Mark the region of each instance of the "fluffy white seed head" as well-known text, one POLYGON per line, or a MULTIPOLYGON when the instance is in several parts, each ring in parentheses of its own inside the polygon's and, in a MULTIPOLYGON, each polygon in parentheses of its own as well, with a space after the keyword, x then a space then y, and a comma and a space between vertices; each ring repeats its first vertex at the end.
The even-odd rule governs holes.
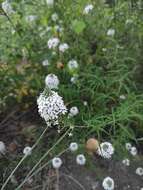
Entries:
POLYGON ((101 143, 97 151, 98 154, 104 158, 110 159, 114 153, 114 148, 112 144, 108 142, 103 142, 105 143, 101 143))
POLYGON ((86 101, 84 101, 83 104, 84 106, 88 106, 88 102, 86 101))
POLYGON ((130 160, 129 159, 126 159, 122 160, 122 162, 125 166, 129 166, 130 164, 130 160))
POLYGON ((62 160, 58 157, 56 157, 52 159, 52 164, 53 168, 58 169, 60 168, 62 164, 62 160))
POLYGON ((132 156, 136 156, 137 154, 137 148, 135 147, 131 147, 130 152, 132 156))
POLYGON ((24 153, 27 157, 28 156, 32 154, 32 148, 28 146, 23 149, 23 155, 24 153))
POLYGON ((60 40, 58 38, 54 37, 50 39, 49 39, 47 43, 47 44, 50 50, 51 49, 55 49, 58 45, 60 42, 60 40))
POLYGON ((79 112, 78 108, 75 106, 70 108, 70 113, 69 114, 71 117, 76 116, 79 112))
POLYGON ((114 190, 114 180, 110 177, 106 177, 103 181, 102 185, 104 189, 105 190, 114 190))
POLYGON ((77 151, 78 149, 78 144, 76 142, 72 142, 69 147, 70 151, 73 152, 77 151))
POLYGON ((59 81, 58 77, 54 74, 48 74, 45 79, 45 85, 50 89, 58 89, 59 81))
POLYGON ((79 65, 78 64, 76 60, 73 59, 68 62, 68 66, 69 70, 77 69, 79 65))
POLYGON ((68 48, 69 50, 69 45, 67 43, 63 43, 59 45, 59 51, 61 52, 65 52, 68 48))
POLYGON ((0 154, 4 154, 6 151, 6 147, 4 143, 5 142, 0 141, 0 154))
POLYGON ((125 146, 126 150, 130 151, 132 147, 131 143, 126 143, 125 146))
POLYGON ((42 93, 41 93, 37 100, 38 107, 38 111, 41 117, 46 121, 47 125, 49 125, 50 126, 51 124, 56 125, 58 124, 58 121, 59 117, 66 114, 67 110, 66 106, 64 104, 62 97, 58 95, 59 94, 53 91, 50 92, 50 94, 46 94, 48 93, 45 91, 42 93))
POLYGON ((142 167, 138 167, 135 172, 137 175, 142 176, 143 176, 143 168, 142 167))
POLYGON ((91 10, 92 12, 93 7, 94 8, 92 4, 90 4, 86 5, 86 7, 84 9, 83 13, 86 14, 88 14, 91 10))
POLYGON ((50 64, 48 60, 47 59, 43 61, 42 64, 44 66, 49 66, 50 64))
POLYGON ((79 165, 85 165, 86 163, 86 159, 84 155, 82 154, 78 154, 80 155, 77 155, 76 159, 76 163, 79 165))
POLYGON ((78 80, 78 75, 73 75, 70 80, 72 82, 70 83, 76 84, 78 80))
POLYGON ((51 17, 51 18, 55 23, 58 19, 58 17, 57 13, 53 13, 51 17))
POLYGON ((109 29, 107 32, 107 33, 108 36, 112 36, 112 38, 115 34, 115 29, 109 29))
POLYGON ((121 95, 118 97, 122 100, 125 100, 126 98, 126 96, 125 95, 121 95))

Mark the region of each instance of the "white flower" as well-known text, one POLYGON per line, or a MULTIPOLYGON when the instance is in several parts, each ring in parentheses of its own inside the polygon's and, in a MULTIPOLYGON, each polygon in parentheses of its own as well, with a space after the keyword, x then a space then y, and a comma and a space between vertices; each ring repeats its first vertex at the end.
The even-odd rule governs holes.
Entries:
POLYGON ((73 136, 73 133, 69 132, 71 133, 68 133, 68 136, 71 137, 73 136))
POLYGON ((76 60, 73 59, 68 62, 68 67, 70 70, 77 69, 79 65, 78 64, 76 60))
POLYGON ((43 61, 42 64, 43 66, 47 66, 50 65, 49 61, 47 59, 43 61))
POLYGON ((122 160, 122 163, 127 166, 131 165, 130 164, 130 160, 129 159, 126 159, 122 160))
POLYGON ((126 150, 130 151, 132 147, 131 143, 126 143, 125 146, 126 150))
POLYGON ((50 50, 51 49, 53 48, 53 49, 57 47, 60 41, 58 38, 54 37, 50 39, 49 39, 47 43, 47 44, 50 50))
POLYGON ((130 153, 132 154, 130 155, 136 156, 137 155, 137 151, 136 147, 131 147, 130 153))
POLYGON ((68 49, 69 49, 69 47, 67 43, 63 43, 59 45, 59 51, 64 52, 68 49))
POLYGON ((52 164, 53 168, 58 169, 60 168, 62 164, 62 160, 60 158, 56 157, 52 159, 52 164))
POLYGON ((107 142, 103 142, 105 143, 101 143, 97 151, 98 154, 103 157, 108 159, 111 158, 114 152, 114 148, 111 143, 107 142))
POLYGON ((133 22, 133 20, 131 19, 127 19, 125 23, 126 24, 132 24, 133 22))
POLYGON ((143 186, 142 188, 139 190, 143 190, 143 186))
POLYGON ((7 14, 11 14, 14 13, 14 12, 11 5, 8 1, 8 0, 5 1, 1 3, 3 4, 1 4, 2 8, 7 14))
POLYGON ((16 33, 16 32, 13 28, 11 31, 12 35, 16 33))
POLYGON ((58 89, 59 81, 58 77, 54 74, 48 74, 45 79, 45 83, 48 88, 53 89, 58 89))
POLYGON ((83 103, 84 106, 87 106, 88 104, 87 100, 86 102, 85 100, 83 103))
POLYGON ((46 30, 47 32, 51 31, 52 27, 51 26, 47 26, 46 30))
POLYGON ((70 108, 70 113, 69 113, 71 117, 76 116, 79 112, 78 108, 75 106, 70 108))
POLYGON ((90 5, 87 5, 84 9, 83 13, 86 14, 87 14, 94 8, 92 4, 88 4, 90 5))
POLYGON ((35 15, 29 15, 25 17, 25 20, 28 22, 34 22, 37 18, 37 16, 35 15))
POLYGON ((53 13, 55 14, 52 14, 51 18, 54 22, 58 20, 58 16, 57 13, 53 13))
POLYGON ((126 96, 125 95, 121 95, 118 97, 122 100, 125 100, 126 98, 126 96))
POLYGON ((143 176, 143 168, 141 167, 139 167, 137 168, 135 173, 140 176, 143 176))
POLYGON ((4 154, 6 150, 6 146, 5 146, 4 142, 0 141, 0 154, 4 154))
POLYGON ((114 190, 114 180, 110 177, 106 177, 103 181, 102 185, 104 189, 105 190, 114 190))
POLYGON ((110 29, 107 31, 107 35, 110 36, 114 36, 115 34, 115 29, 110 29))
POLYGON ((44 92, 40 94, 39 98, 37 99, 38 109, 40 115, 47 123, 47 125, 55 124, 54 125, 58 124, 58 120, 61 115, 65 115, 67 111, 67 109, 65 105, 64 104, 62 97, 58 95, 59 94, 53 91, 51 91, 48 95, 48 93, 45 88, 45 90, 44 92))
POLYGON ((70 83, 76 84, 76 83, 78 79, 78 75, 73 75, 73 77, 71 77, 70 81, 72 82, 70 83))
POLYGON ((102 48, 102 51, 105 52, 107 51, 107 48, 102 48))
POLYGON ((54 2, 54 0, 46 0, 47 5, 52 6, 53 6, 54 2))
POLYGON ((24 154, 27 156, 28 156, 32 154, 32 148, 28 146, 24 148, 23 153, 24 154))
POLYGON ((73 152, 77 150, 78 148, 78 144, 76 142, 72 142, 69 147, 69 149, 73 152))
POLYGON ((85 165, 86 161, 86 159, 84 155, 82 154, 78 154, 80 155, 77 155, 76 159, 76 163, 79 165, 85 165))

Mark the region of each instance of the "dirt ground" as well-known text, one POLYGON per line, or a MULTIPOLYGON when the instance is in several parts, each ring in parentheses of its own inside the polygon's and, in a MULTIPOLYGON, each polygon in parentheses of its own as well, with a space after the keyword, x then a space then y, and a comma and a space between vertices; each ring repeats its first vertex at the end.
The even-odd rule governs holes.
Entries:
MULTIPOLYGON (((55 171, 51 167, 46 169, 46 170, 42 172, 41 176, 35 178, 26 184, 21 190, 31 190, 35 189, 42 190, 103 190, 102 183, 103 179, 108 176, 113 177, 115 184, 115 190, 140 190, 143 185, 143 176, 139 176, 135 173, 136 167, 143 167, 143 156, 139 154, 138 158, 131 162, 130 166, 123 165, 121 161, 109 160, 102 159, 94 155, 91 159, 91 163, 84 166, 77 166, 75 159, 75 155, 70 154, 66 153, 62 156, 63 164, 59 172, 59 186, 57 189, 57 179, 55 171)), ((30 128, 34 129, 39 122, 39 118, 36 111, 33 107, 33 110, 30 110, 30 113, 26 111, 21 113, 20 110, 15 110, 9 114, 5 117, 1 116, 0 129, 0 141, 4 141, 13 157, 16 157, 17 154, 23 150, 25 143, 33 143, 33 140, 31 136, 25 137, 23 130, 30 128), (32 121, 29 123, 26 121, 32 121)), ((0 180, 2 185, 2 178, 3 174, 2 165, 2 161, 0 157, 0 180)), ((6 190, 14 190, 14 186, 10 188, 6 188, 6 190)), ((18 178, 19 174, 15 176, 18 182, 18 178)), ((20 171, 18 172, 22 173, 25 171, 20 171)))

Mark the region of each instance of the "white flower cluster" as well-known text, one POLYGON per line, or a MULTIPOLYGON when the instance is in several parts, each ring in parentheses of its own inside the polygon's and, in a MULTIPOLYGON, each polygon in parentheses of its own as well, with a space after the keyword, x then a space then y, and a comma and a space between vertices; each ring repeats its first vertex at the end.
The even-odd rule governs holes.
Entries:
POLYGON ((67 111, 67 109, 65 105, 64 104, 62 97, 58 95, 59 94, 53 91, 52 90, 48 96, 45 91, 42 93, 41 93, 37 100, 38 108, 39 113, 40 115, 47 123, 49 125, 53 124, 54 125, 58 124, 58 120, 61 115, 65 115, 67 111))
POLYGON ((137 154, 137 148, 136 147, 131 145, 131 143, 126 143, 125 146, 128 151, 129 151, 132 156, 136 156, 137 154))
POLYGON ((86 14, 88 14, 91 10, 92 12, 93 7, 94 8, 92 4, 88 4, 90 5, 87 5, 84 9, 83 13, 86 14))
POLYGON ((52 6, 54 5, 54 0, 46 0, 47 5, 52 6))
POLYGON ((30 156, 32 153, 32 148, 28 146, 23 149, 23 154, 27 156, 30 156))
POLYGON ((6 151, 6 147, 4 143, 5 142, 0 141, 0 154, 4 154, 6 151))
POLYGON ((72 142, 69 147, 70 151, 73 152, 77 151, 78 149, 78 144, 76 142, 72 142))
POLYGON ((78 64, 76 60, 73 59, 68 62, 68 66, 69 70, 77 69, 79 65, 78 64))
POLYGON ((105 190, 114 190, 114 180, 110 177, 106 177, 103 181, 102 185, 104 189, 105 190))
POLYGON ((63 43, 59 45, 59 51, 64 52, 68 49, 69 49, 69 45, 67 43, 63 43))
POLYGON ((107 142, 103 142, 105 143, 101 143, 97 151, 98 154, 104 158, 110 159, 114 153, 114 148, 111 143, 107 142))
POLYGON ((130 164, 130 160, 126 158, 127 159, 122 160, 122 162, 125 166, 129 166, 130 164))
POLYGON ((48 74, 45 79, 45 83, 48 88, 51 89, 58 89, 59 81, 58 77, 54 74, 48 74))
POLYGON ((107 35, 113 37, 115 34, 115 29, 110 29, 107 31, 107 35))
POLYGON ((118 97, 122 100, 125 100, 126 98, 126 96, 125 95, 121 95, 118 97))
POLYGON ((70 78, 71 83, 76 84, 78 79, 78 75, 76 74, 74 74, 71 78, 71 80, 70 78))
POLYGON ((50 64, 47 58, 46 60, 42 61, 42 65, 45 66, 49 66, 50 64))
POLYGON ((8 14, 10 14, 14 13, 14 10, 13 10, 11 5, 8 0, 7 0, 3 2, 2 1, 1 7, 2 5, 2 9, 8 14))
POLYGON ((50 50, 51 49, 55 49, 58 45, 60 42, 60 40, 58 38, 54 37, 50 39, 49 39, 47 43, 47 44, 50 50))
POLYGON ((51 18, 55 23, 58 19, 58 17, 57 13, 53 13, 51 17, 51 18))
POLYGON ((54 169, 59 169, 61 167, 62 163, 62 160, 58 157, 56 157, 52 159, 52 165, 54 169))
POLYGON ((79 165, 81 165, 81 166, 86 164, 86 159, 84 155, 82 154, 78 154, 80 155, 77 155, 76 159, 76 163, 79 165))
POLYGON ((70 108, 70 113, 69 111, 68 117, 72 117, 76 116, 79 112, 78 108, 75 106, 70 108))
POLYGON ((143 176, 143 168, 141 167, 139 167, 137 168, 135 173, 140 176, 143 176))

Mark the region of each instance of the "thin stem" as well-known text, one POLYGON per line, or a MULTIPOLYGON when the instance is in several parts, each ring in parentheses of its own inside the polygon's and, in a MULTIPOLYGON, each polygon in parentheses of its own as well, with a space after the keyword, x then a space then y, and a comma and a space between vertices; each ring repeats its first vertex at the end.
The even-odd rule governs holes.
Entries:
POLYGON ((56 175, 57 179, 56 190, 59 190, 59 169, 56 169, 56 175))
MULTIPOLYGON (((5 188, 11 178, 15 172, 26 158, 27 156, 28 155, 24 155, 24 156, 17 165, 11 173, 7 179, 4 183, 1 189, 2 190, 5 188)), ((47 130, 49 126, 48 125, 40 136, 32 147, 31 149, 33 150, 37 145, 47 130)))
MULTIPOLYGON (((69 130, 72 130, 70 128, 65 132, 67 133, 64 133, 58 141, 44 154, 35 165, 30 171, 27 175, 24 180, 15 190, 19 190, 25 183, 29 178, 30 177, 34 176, 30 174, 32 174, 32 173, 37 167, 45 158, 56 146, 57 145, 62 141, 64 137, 68 134, 69 130)), ((39 171, 42 169, 40 168, 41 169, 37 171, 39 171)), ((49 160, 48 163, 50 162, 49 160)), ((35 176, 35 173, 34 174, 35 176)))

